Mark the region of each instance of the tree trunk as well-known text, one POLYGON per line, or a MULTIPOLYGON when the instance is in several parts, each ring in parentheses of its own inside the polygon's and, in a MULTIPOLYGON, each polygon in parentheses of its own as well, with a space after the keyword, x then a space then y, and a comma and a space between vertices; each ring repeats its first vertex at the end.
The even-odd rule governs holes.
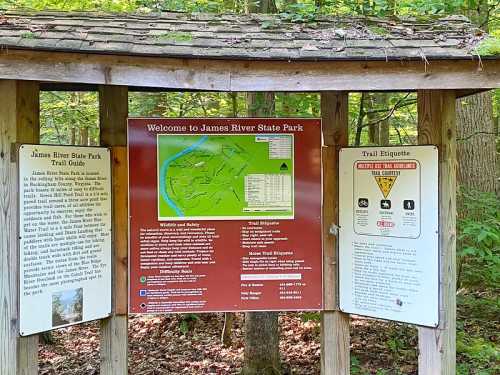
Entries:
POLYGON ((374 145, 385 146, 389 145, 389 118, 377 122, 379 118, 386 116, 386 113, 380 112, 373 113, 372 111, 383 110, 387 109, 389 112, 388 103, 388 94, 384 93, 372 93, 367 95, 367 99, 366 103, 367 109, 367 122, 370 124, 368 129, 369 143, 374 145))
POLYGON ((461 186, 487 192, 495 192, 497 181, 496 170, 496 137, 492 109, 492 93, 490 91, 470 96, 462 99, 458 99, 456 104, 457 122, 458 181, 461 186))
MULTIPOLYGON (((281 374, 281 369, 279 349, 279 337, 278 312, 249 312, 245 314, 245 341, 244 364, 242 374, 247 375, 274 375, 281 374)), ((275 106, 274 96, 274 92, 263 92, 259 93, 248 93, 247 97, 248 113, 249 117, 261 117, 273 115, 275 106)))
MULTIPOLYGON (((281 374, 281 368, 279 350, 279 337, 278 312, 248 312, 245 316, 245 341, 244 364, 242 374, 247 375, 270 375, 281 374)), ((262 93, 247 93, 248 116, 253 117, 261 117, 273 115, 275 109, 274 92, 264 92, 262 93)))
MULTIPOLYGON (((389 146, 389 117, 379 123, 379 146, 389 146)), ((388 100, 389 98, 387 93, 376 93, 376 102, 380 108, 388 108, 389 102, 388 100)))
POLYGON ((221 338, 222 346, 225 347, 230 347, 232 344, 232 330, 234 319, 235 314, 232 312, 225 312, 224 315, 224 326, 222 332, 221 338))
MULTIPOLYGON (((249 312, 245 314, 245 340, 244 363, 242 371, 243 375, 277 375, 281 374, 281 367, 279 349, 279 337, 278 312, 249 312)), ((249 117, 264 117, 274 115, 275 109, 275 97, 274 92, 247 93, 247 105, 249 117)), ((273 0, 263 0, 257 1, 247 0, 248 8, 249 12, 271 13, 276 12, 276 6, 273 0)))
POLYGON ((87 146, 88 144, 89 136, 88 129, 89 131, 88 127, 84 127, 80 129, 80 145, 87 146))
MULTIPOLYGON (((458 182, 461 186, 482 191, 493 192, 498 188, 496 169, 497 156, 495 139, 496 135, 492 107, 492 91, 481 93, 457 100, 457 128, 458 182)), ((469 8, 466 13, 476 25, 488 32, 489 10, 488 0, 480 0, 469 8)))
POLYGON ((247 0, 247 7, 248 13, 275 13, 277 12, 277 8, 274 0, 247 0))
POLYGON ((279 350, 279 337, 278 312, 247 312, 245 318, 245 341, 244 364, 242 374, 247 375, 277 375, 281 374, 281 368, 279 350))
POLYGON ((247 93, 247 109, 249 117, 265 117, 273 115, 275 111, 275 107, 274 92, 259 92, 257 93, 247 93))
MULTIPOLYGON (((230 347, 232 344, 232 330, 235 314, 236 313, 230 312, 224 312, 224 324, 221 337, 221 342, 223 347, 230 347)), ((230 103, 231 101, 231 108, 229 112, 229 116, 234 118, 238 117, 238 112, 237 97, 238 93, 234 92, 227 93, 230 103)))
POLYGON ((366 114, 364 106, 365 106, 366 97, 367 93, 363 92, 361 94, 358 116, 356 123, 356 130, 355 134, 354 147, 359 147, 361 144, 361 135, 363 128, 363 124, 364 118, 366 114))
POLYGON ((368 142, 373 145, 379 145, 379 123, 374 123, 377 118, 376 114, 371 112, 377 108, 376 104, 376 100, 375 93, 370 93, 372 94, 367 94, 366 106, 367 114, 367 121, 370 125, 368 127, 368 142))

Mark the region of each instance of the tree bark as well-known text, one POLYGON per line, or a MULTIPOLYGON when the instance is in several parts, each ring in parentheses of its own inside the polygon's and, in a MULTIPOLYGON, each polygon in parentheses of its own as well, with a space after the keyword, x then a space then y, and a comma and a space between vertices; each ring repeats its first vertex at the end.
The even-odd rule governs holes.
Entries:
MULTIPOLYGON (((224 312, 224 324, 221 336, 221 342, 223 347, 230 347, 232 344, 232 330, 235 314, 236 313, 230 312, 224 312)), ((229 112, 229 116, 234 118, 238 117, 238 108, 237 97, 238 93, 234 92, 228 92, 228 98, 231 103, 231 109, 229 112)))
POLYGON ((247 0, 247 13, 275 13, 277 12, 277 8, 274 0, 247 0))
POLYGON ((275 111, 275 107, 274 92, 257 92, 255 93, 247 93, 247 109, 249 117, 265 117, 273 115, 275 111))
POLYGON ((387 114, 383 112, 377 114, 370 111, 386 109, 389 111, 388 104, 388 94, 384 93, 372 93, 367 95, 369 99, 366 101, 367 107, 367 122, 370 123, 368 131, 369 139, 369 143, 381 146, 385 146, 389 145, 389 117, 379 122, 375 122, 379 119, 387 114))
POLYGON ((457 100, 456 104, 457 122, 458 179, 459 185, 466 188, 478 190, 486 192, 495 192, 497 186, 496 165, 496 133, 493 119, 492 106, 492 93, 491 91, 473 95, 457 100))
MULTIPOLYGON (((245 341, 244 364, 242 374, 247 375, 274 375, 281 374, 281 367, 279 349, 279 337, 278 312, 249 312, 245 314, 245 341)), ((249 117, 259 117, 270 116, 274 114, 275 107, 274 92, 260 92, 258 93, 247 93, 247 99, 248 113, 249 117)))
POLYGON ((377 115, 371 112, 377 108, 376 104, 376 100, 375 93, 367 94, 366 106, 367 108, 367 122, 372 124, 368 128, 368 142, 373 145, 379 145, 379 124, 373 124, 377 118, 377 115))
POLYGON ((221 342, 223 347, 230 347, 232 344, 232 330, 234 319, 235 313, 231 312, 225 312, 224 315, 224 324, 221 337, 221 342))
POLYGON ((241 374, 248 375, 277 375, 281 374, 281 368, 279 350, 279 337, 278 312, 247 312, 245 318, 245 340, 244 367, 241 374))
MULTIPOLYGON (((456 110, 457 116, 457 125, 458 183, 463 187, 488 192, 498 191, 497 171, 496 166, 497 161, 495 124, 494 126, 491 92, 485 92, 457 100, 456 110)), ((476 25, 487 32, 490 8, 487 0, 480 0, 465 12, 476 25)))
POLYGON ((361 134, 363 129, 363 125, 364 117, 366 116, 365 107, 366 93, 362 91, 361 95, 359 107, 358 117, 356 123, 356 129, 354 145, 355 147, 359 147, 361 143, 361 134))
MULTIPOLYGON (((379 140, 378 144, 381 146, 389 146, 389 117, 378 124, 379 128, 379 140)), ((382 108, 388 108, 389 103, 388 99, 389 99, 388 94, 384 93, 376 93, 375 95, 377 104, 382 108)))
MULTIPOLYGON (((278 312, 249 312, 245 314, 245 341, 244 362, 242 374, 247 375, 278 375, 282 374, 279 350, 279 335, 278 312)), ((275 97, 274 92, 247 93, 247 108, 249 117, 263 117, 275 115, 275 97)), ((248 8, 249 12, 271 13, 276 12, 276 6, 273 0, 263 0, 257 1, 247 0, 248 8)))

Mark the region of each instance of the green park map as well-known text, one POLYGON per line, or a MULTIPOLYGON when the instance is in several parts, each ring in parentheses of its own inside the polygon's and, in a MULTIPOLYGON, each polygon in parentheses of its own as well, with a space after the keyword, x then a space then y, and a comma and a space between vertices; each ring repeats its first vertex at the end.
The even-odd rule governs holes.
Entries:
POLYGON ((291 219, 294 213, 293 170, 293 134, 218 134, 214 135, 184 134, 160 134, 157 139, 158 145, 158 212, 159 220, 220 219, 245 219, 268 218, 291 219))

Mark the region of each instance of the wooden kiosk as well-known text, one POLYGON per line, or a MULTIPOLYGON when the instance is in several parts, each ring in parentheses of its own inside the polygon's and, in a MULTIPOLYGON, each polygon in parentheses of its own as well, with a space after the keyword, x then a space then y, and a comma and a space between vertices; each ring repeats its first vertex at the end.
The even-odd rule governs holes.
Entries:
POLYGON ((113 147, 113 249, 114 253, 113 316, 101 321, 101 374, 127 374, 127 195, 126 120, 128 113, 128 91, 154 91, 168 90, 321 92, 321 107, 323 123, 323 187, 324 311, 322 315, 322 374, 332 375, 349 374, 349 316, 338 311, 336 256, 336 238, 329 231, 338 218, 338 149, 348 144, 348 93, 354 91, 417 91, 419 143, 437 145, 439 149, 440 254, 441 260, 440 298, 440 323, 438 328, 419 328, 419 374, 455 374, 455 333, 456 311, 455 268, 456 157, 455 98, 500 86, 500 56, 477 56, 475 48, 480 41, 473 27, 462 17, 451 17, 423 22, 409 19, 397 22, 381 19, 323 19, 314 24, 291 24, 272 16, 251 15, 247 16, 195 14, 106 15, 98 13, 8 13, 2 14, 0 26, 0 92, 3 99, 0 114, 0 375, 37 374, 38 336, 18 337, 18 301, 17 166, 12 151, 15 143, 37 143, 39 139, 39 91, 44 90, 99 90, 101 145, 113 147))

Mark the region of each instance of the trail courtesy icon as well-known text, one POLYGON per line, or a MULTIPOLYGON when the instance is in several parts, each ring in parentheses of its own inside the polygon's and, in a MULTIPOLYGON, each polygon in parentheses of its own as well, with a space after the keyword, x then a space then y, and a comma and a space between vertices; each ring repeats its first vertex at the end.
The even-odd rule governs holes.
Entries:
POLYGON ((385 199, 386 198, 388 197, 392 188, 393 187, 396 180, 397 176, 374 176, 378 186, 382 193, 385 199))

